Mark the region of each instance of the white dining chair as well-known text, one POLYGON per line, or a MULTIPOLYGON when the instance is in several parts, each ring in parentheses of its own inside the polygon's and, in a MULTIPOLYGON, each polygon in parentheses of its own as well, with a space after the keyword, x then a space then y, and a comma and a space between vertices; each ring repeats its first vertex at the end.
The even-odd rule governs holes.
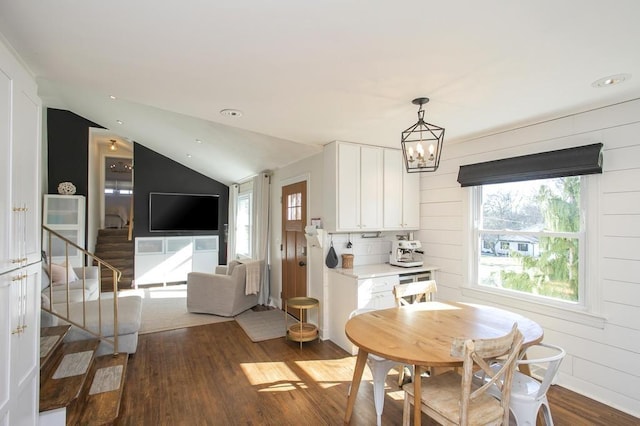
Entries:
MULTIPOLYGON (((373 354, 368 354, 367 363, 372 374, 373 380, 374 400, 374 404, 377 416, 377 426, 381 426, 381 416, 384 408, 385 386, 386 377, 389 371, 399 363, 373 354)), ((374 309, 363 308, 352 311, 349 316, 350 318, 363 313, 374 311, 374 309)))
MULTIPOLYGON (((543 352, 544 356, 533 359, 521 359, 517 361, 517 365, 535 365, 544 368, 544 374, 541 381, 515 370, 511 387, 509 408, 517 425, 535 426, 538 413, 541 409, 546 426, 554 426, 546 394, 556 375, 563 358, 566 354, 565 350, 558 346, 546 343, 540 343, 527 349, 535 349, 537 353, 543 352)), ((476 373, 474 380, 477 384, 485 380, 482 373, 476 373)), ((489 391, 497 398, 501 397, 500 393, 497 388, 493 388, 489 391)), ((499 368, 499 364, 495 363, 493 368, 499 368)))

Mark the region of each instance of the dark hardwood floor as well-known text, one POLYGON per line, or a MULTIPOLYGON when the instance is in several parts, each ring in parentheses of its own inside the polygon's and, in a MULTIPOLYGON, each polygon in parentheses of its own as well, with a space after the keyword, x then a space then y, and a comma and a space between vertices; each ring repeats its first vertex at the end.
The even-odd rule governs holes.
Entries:
MULTIPOLYGON (((117 425, 342 425, 346 403, 346 397, 356 359, 328 340, 305 343, 301 350, 297 343, 281 338, 259 343, 252 343, 235 321, 221 323, 150 334, 140 335, 137 353, 130 356, 124 396, 117 425)), ((640 420, 555 385, 549 393, 555 425, 639 425, 640 420)), ((375 425, 376 420, 371 382, 362 380, 351 425, 375 425)), ((390 374, 382 421, 383 425, 400 425, 402 418, 402 394, 396 385, 397 374, 390 374)), ((423 415, 423 425, 436 424, 423 415)), ((369 371, 365 368, 365 379, 370 380, 369 371)))

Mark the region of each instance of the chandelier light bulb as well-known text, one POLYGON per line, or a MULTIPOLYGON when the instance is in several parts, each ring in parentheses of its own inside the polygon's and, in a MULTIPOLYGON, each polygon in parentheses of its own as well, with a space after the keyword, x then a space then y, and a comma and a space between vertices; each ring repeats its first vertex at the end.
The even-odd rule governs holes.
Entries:
POLYGON ((410 147, 408 148, 409 156, 409 161, 412 162, 414 161, 414 151, 412 147, 410 147))

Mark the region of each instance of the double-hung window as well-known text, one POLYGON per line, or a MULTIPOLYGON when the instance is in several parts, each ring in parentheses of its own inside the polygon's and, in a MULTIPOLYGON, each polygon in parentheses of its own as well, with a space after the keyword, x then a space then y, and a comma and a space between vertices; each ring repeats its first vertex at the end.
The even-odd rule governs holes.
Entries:
POLYGON ((585 232, 584 203, 585 199, 586 179, 578 176, 474 186, 474 203, 473 234, 476 242, 475 257, 475 282, 479 287, 519 294, 526 297, 546 298, 569 303, 583 303, 585 252, 584 248, 585 232))
POLYGON ((585 176, 602 172, 602 143, 461 166, 457 181, 464 187, 471 187, 471 196, 469 284, 467 288, 482 291, 474 295, 479 297, 510 296, 525 302, 535 302, 583 312, 596 312, 594 288, 586 283, 593 283, 593 265, 589 264, 589 256, 593 256, 593 239, 587 244, 587 236, 595 236, 595 230, 586 229, 594 224, 594 193, 586 187, 591 178, 585 176))
POLYGON ((243 188, 242 186, 237 198, 236 223, 236 247, 235 251, 238 258, 252 258, 252 244, 253 226, 252 221, 253 213, 253 204, 252 206, 253 192, 252 187, 243 188))

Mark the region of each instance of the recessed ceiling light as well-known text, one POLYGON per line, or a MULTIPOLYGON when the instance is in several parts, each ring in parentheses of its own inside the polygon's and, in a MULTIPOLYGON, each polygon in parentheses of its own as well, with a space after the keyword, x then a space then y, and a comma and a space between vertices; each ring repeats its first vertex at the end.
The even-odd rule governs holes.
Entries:
POLYGON ((622 73, 624 74, 618 74, 605 77, 599 79, 592 83, 592 87, 606 87, 615 85, 623 82, 631 78, 631 74, 622 73))
POLYGON ((234 109, 224 109, 220 111, 220 114, 224 116, 235 117, 240 117, 243 115, 242 111, 234 109))
POLYGON ((109 98, 113 100, 117 99, 116 96, 112 95, 108 96, 111 97, 109 98))
POLYGON ((117 124, 118 124, 122 125, 123 123, 124 122, 120 120, 116 120, 117 124))
POLYGON ((199 139, 194 140, 196 141, 196 143, 200 144, 203 142, 199 139))
POLYGON ((192 155, 190 154, 185 155, 188 157, 186 158, 192 158, 192 155))

